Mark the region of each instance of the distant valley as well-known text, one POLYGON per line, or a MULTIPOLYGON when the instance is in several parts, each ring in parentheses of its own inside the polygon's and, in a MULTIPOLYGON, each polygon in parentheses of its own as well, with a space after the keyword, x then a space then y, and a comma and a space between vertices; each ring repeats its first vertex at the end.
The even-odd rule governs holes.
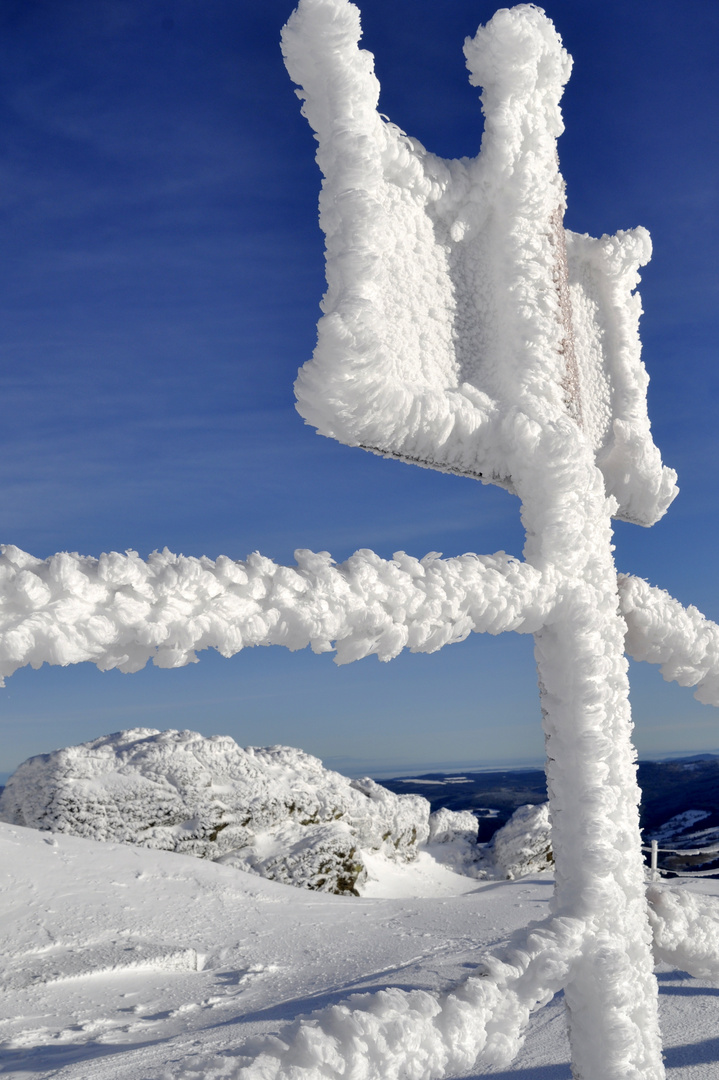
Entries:
MULTIPOLYGON (((640 821, 646 840, 656 834, 660 843, 669 846, 702 847, 719 843, 719 755, 703 754, 690 757, 653 762, 639 762, 638 779, 642 794, 640 821)), ((430 801, 433 811, 443 806, 455 810, 470 810, 477 816, 479 823, 479 840, 484 843, 506 822, 517 807, 529 803, 541 803, 547 800, 546 778, 543 769, 519 769, 498 771, 432 772, 413 777, 382 778, 381 783, 393 792, 420 794, 430 801)))

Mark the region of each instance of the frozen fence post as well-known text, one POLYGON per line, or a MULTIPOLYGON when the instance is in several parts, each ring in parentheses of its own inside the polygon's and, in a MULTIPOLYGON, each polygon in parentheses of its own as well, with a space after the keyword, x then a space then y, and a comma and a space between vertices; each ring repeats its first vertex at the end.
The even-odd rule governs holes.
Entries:
POLYGON ((324 175, 319 218, 327 237, 327 287, 314 358, 303 367, 296 385, 299 411, 320 433, 383 455, 501 485, 521 497, 526 561, 556 586, 555 603, 534 638, 547 746, 547 771, 556 872, 554 915, 581 920, 588 929, 565 984, 574 1074, 587 1080, 663 1077, 645 892, 622 619, 611 542, 611 516, 651 526, 676 495, 675 473, 664 468, 650 435, 638 332, 638 268, 650 257, 649 235, 641 228, 596 240, 563 230, 565 195, 555 146, 562 124, 559 102, 572 65, 550 20, 532 4, 502 10, 464 46, 472 84, 481 86, 485 130, 478 158, 444 162, 377 113, 379 88, 370 54, 359 50, 359 11, 346 0, 302 0, 282 33, 285 59, 319 143, 317 161, 324 175))
POLYGON ((651 840, 651 879, 653 882, 659 879, 658 868, 658 840, 651 840))

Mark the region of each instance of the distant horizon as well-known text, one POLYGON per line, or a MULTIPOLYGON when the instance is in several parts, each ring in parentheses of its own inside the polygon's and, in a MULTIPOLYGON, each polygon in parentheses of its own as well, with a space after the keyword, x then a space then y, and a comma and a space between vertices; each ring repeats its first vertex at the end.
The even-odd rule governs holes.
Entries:
MULTIPOLYGON (((465 762, 450 761, 407 763, 397 762, 393 767, 384 767, 375 759, 363 759, 332 757, 320 758, 325 768, 352 778, 369 776, 377 780, 423 777, 435 774, 442 775, 459 775, 488 772, 515 772, 544 770, 545 759, 540 757, 530 758, 502 759, 480 762, 475 761, 465 762)), ((704 757, 719 757, 719 747, 708 750, 689 749, 638 756, 638 763, 655 762, 704 757)), ((8 780, 23 762, 19 762, 14 769, 0 772, 0 786, 4 786, 8 780)), ((58 748, 54 747, 33 756, 49 753, 58 748)))

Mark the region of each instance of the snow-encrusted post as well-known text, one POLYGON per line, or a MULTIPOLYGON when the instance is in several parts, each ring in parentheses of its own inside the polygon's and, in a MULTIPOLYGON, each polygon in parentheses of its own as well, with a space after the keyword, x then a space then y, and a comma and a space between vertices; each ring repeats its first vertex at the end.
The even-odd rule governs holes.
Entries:
POLYGON ((566 440, 574 458, 572 468, 563 470, 557 496, 537 514, 531 510, 532 487, 524 500, 523 517, 528 532, 527 559, 561 575, 555 610, 534 638, 546 741, 548 786, 556 876, 553 910, 556 916, 569 916, 586 921, 585 939, 565 985, 574 1075, 589 1080, 632 1077, 660 1078, 663 1074, 657 1012, 657 994, 647 916, 638 811, 639 798, 628 693, 627 663, 624 654, 625 627, 619 611, 615 572, 610 547, 611 530, 601 475, 582 448, 580 439, 566 440), (532 526, 538 516, 545 529, 535 534, 532 526))
POLYGON ((555 587, 555 602, 534 638, 547 748, 547 771, 556 877, 554 915, 583 925, 583 938, 565 981, 574 1074, 584 1080, 660 1080, 663 1071, 646 902, 622 617, 611 543, 611 516, 652 525, 676 495, 673 472, 663 468, 648 431, 645 372, 639 359, 637 269, 651 254, 644 229, 598 240, 564 233, 565 197, 555 146, 562 127, 559 101, 572 65, 549 19, 531 4, 501 11, 464 46, 473 84, 482 86, 485 127, 481 153, 475 160, 442 161, 381 117, 371 55, 358 49, 359 13, 347 0, 303 0, 282 34, 286 62, 319 143, 317 158, 325 177, 319 217, 327 238, 327 280, 316 352, 297 380, 298 409, 321 433, 386 456, 499 484, 520 496, 526 535, 525 560, 555 587))

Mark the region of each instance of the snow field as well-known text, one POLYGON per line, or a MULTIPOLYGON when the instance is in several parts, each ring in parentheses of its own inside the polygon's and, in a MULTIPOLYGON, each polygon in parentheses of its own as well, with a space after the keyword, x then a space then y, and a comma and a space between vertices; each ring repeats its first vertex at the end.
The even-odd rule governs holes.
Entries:
MULTIPOLYGON (((432 870, 425 866, 422 890, 453 878, 468 894, 393 898, 397 883, 390 881, 384 898, 333 897, 299 890, 209 862, 175 854, 44 833, 0 823, 0 985, 6 992, 0 1030, 1 1074, 31 1080, 160 1080, 164 1078, 237 1076, 242 1045, 282 1031, 299 1016, 346 1001, 350 995, 397 987, 439 996, 479 969, 487 951, 500 952, 511 935, 532 919, 545 919, 554 882, 546 875, 515 882, 471 882, 440 867, 432 885, 432 870), (187 958, 171 966, 171 957, 187 958)), ((706 979, 692 980, 665 964, 660 967, 662 1023, 670 1080, 713 1080, 719 1055, 716 1044, 719 1001, 706 979)), ((568 1049, 561 994, 529 1019, 529 1036, 513 1067, 498 1074, 523 1080, 569 1080, 568 1049)), ((706 879, 676 888, 650 887, 686 909, 695 904, 708 917, 717 910, 718 883, 706 879)), ((402 869, 405 894, 422 871, 417 862, 402 869)), ((481 1065, 462 1074, 496 1076, 496 1069, 481 1065)))

